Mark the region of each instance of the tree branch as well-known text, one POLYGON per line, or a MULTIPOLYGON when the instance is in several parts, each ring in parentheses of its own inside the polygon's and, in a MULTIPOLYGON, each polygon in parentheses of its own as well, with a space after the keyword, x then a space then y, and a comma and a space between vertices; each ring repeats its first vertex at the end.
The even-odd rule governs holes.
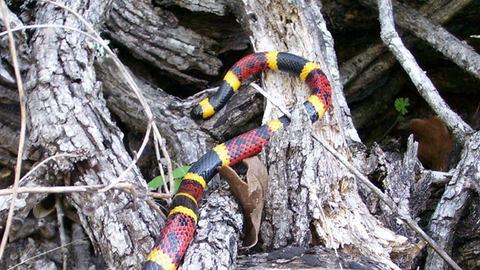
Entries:
POLYGON ((457 38, 439 25, 427 19, 414 9, 404 4, 394 1, 393 0, 395 13, 394 14, 397 25, 407 30, 417 37, 429 43, 431 47, 442 53, 446 57, 463 69, 478 79, 480 79, 480 55, 471 47, 457 38))
MULTIPOLYGON (((350 84, 345 87, 345 92, 349 102, 363 99, 371 93, 377 87, 370 87, 378 83, 378 78, 380 74, 385 74, 396 62, 393 56, 391 58, 389 53, 385 54, 381 48, 377 48, 378 45, 374 44, 366 50, 348 61, 343 63, 341 67, 341 76, 347 79, 343 82, 350 84)), ((449 19, 472 1, 455 0, 451 1, 439 0, 433 0, 418 8, 427 19, 422 17, 422 20, 431 21, 435 22, 441 25, 446 23, 449 19)), ((370 102, 366 105, 362 104, 358 105, 353 115, 357 128, 361 128, 370 119, 376 115, 370 108, 372 105, 370 102)), ((404 83, 397 82, 402 79, 397 78, 395 82, 391 83, 382 95, 372 98, 372 100, 378 100, 377 104, 372 106, 380 106, 387 100, 390 101, 400 90, 399 86, 404 83), (386 93, 389 93, 388 98, 386 93), (398 86, 392 85, 397 84, 398 86)), ((412 22, 404 22, 405 17, 413 17, 410 13, 414 11, 418 16, 422 16, 411 8, 403 8, 401 12, 408 13, 406 16, 394 14, 396 23, 407 25, 412 22)), ((402 36, 407 47, 413 47, 419 41, 406 33, 405 32, 402 36)), ((376 10, 376 5, 375 0, 360 0, 361 3, 372 10, 376 10)), ((398 3, 393 0, 394 10, 397 12, 398 3)))
MULTIPOLYGON (((480 183, 480 176, 478 162, 480 158, 480 132, 475 132, 463 146, 461 159, 454 172, 452 178, 445 187, 445 190, 435 210, 430 219, 428 227, 431 234, 444 249, 451 249, 454 240, 455 230, 462 215, 463 210, 466 206, 471 193, 471 183, 480 183)), ((425 267, 427 269, 445 269, 444 263, 438 255, 429 250, 429 253, 425 267)))
MULTIPOLYGON (((456 135, 458 140, 465 142, 467 133, 472 133, 471 128, 456 114, 452 111, 440 96, 430 80, 421 69, 416 62, 413 56, 406 48, 394 27, 393 8, 390 0, 377 0, 379 12, 379 19, 381 26, 381 38, 398 60, 410 77, 422 96, 440 117, 448 119, 453 131, 456 135), (451 122, 457 120, 458 124, 453 123, 451 122)), ((455 269, 462 269, 442 250, 437 250, 436 248, 437 253, 450 265, 455 269)))
POLYGON ((458 116, 455 112, 451 110, 447 103, 444 101, 431 81, 420 67, 411 53, 404 45, 394 26, 394 22, 391 3, 388 4, 383 1, 378 1, 380 14, 379 15, 381 27, 381 37, 383 41, 394 55, 407 73, 416 87, 419 93, 436 113, 445 123, 450 129, 454 133, 455 137, 459 142, 464 143, 468 134, 473 133, 473 129, 458 116))

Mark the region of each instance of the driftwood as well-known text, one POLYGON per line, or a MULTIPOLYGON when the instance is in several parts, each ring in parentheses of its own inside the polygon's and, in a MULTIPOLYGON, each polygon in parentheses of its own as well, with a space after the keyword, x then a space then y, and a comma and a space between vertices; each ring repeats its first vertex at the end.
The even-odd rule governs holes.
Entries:
MULTIPOLYGON (((43 160, 62 153, 21 182, 20 187, 90 186, 87 192, 65 193, 61 196, 32 193, 18 193, 9 243, 0 263, 1 269, 73 240, 71 246, 50 252, 51 256, 31 259, 21 267, 40 268, 65 266, 81 268, 138 269, 145 258, 163 224, 152 203, 147 201, 146 181, 158 175, 170 159, 156 156, 153 140, 119 186, 106 192, 97 192, 101 187, 116 180, 137 157, 137 151, 151 123, 155 123, 164 139, 157 143, 166 147, 171 160, 180 165, 189 165, 216 144, 279 116, 279 112, 249 86, 244 86, 221 112, 208 121, 193 121, 188 112, 198 101, 214 92, 226 69, 236 60, 251 51, 279 50, 291 52, 312 60, 324 69, 334 88, 333 105, 318 123, 310 125, 300 104, 308 97, 308 88, 297 78, 276 72, 265 72, 261 77, 264 88, 289 110, 293 110, 291 127, 277 133, 260 157, 268 168, 270 180, 257 248, 247 251, 239 249, 243 233, 243 217, 241 208, 225 184, 217 177, 208 187, 201 205, 199 227, 183 263, 182 269, 301 269, 310 267, 392 269, 447 269, 448 253, 464 269, 478 267, 480 261, 473 255, 478 246, 476 218, 480 210, 477 203, 480 186, 478 159, 478 134, 452 110, 413 66, 414 59, 404 56, 393 27, 384 28, 389 7, 379 13, 375 1, 361 1, 374 15, 366 18, 381 21, 383 30, 372 39, 370 47, 339 64, 328 20, 336 21, 338 3, 325 1, 322 15, 320 2, 298 0, 290 1, 142 1, 122 0, 89 2, 88 7, 78 0, 64 3, 80 14, 107 38, 129 70, 154 117, 149 118, 144 105, 131 90, 131 85, 121 76, 115 61, 91 39, 75 31, 51 28, 15 32, 20 70, 23 75, 27 99, 28 140, 21 171, 26 173, 43 160), (416 158, 417 144, 410 137, 405 151, 395 140, 366 147, 357 130, 383 124, 374 117, 388 110, 389 104, 409 81, 413 81, 430 108, 445 122, 462 149, 458 164, 450 164, 452 169, 445 173, 424 170, 416 158), (433 243, 405 221, 417 221, 446 253, 423 248, 433 243), (324 144, 332 148, 356 169, 347 168, 324 144), (358 172, 381 188, 383 195, 361 180, 358 172), (410 78, 396 65, 399 61, 410 73, 410 78), (311 133, 320 135, 322 143, 313 138, 311 133), (56 207, 41 206, 53 201, 56 207), (57 232, 56 225, 66 220, 57 232)), ((441 27, 470 2, 437 0, 427 5, 408 6, 393 1, 396 22, 404 43, 414 47, 423 39, 478 80, 478 54, 441 27)), ((0 217, 6 221, 11 196, 5 188, 12 183, 19 138, 19 103, 7 40, 2 38, 0 74, 0 158, 2 183, 0 217)), ((48 3, 36 2, 8 6, 12 27, 28 24, 61 24, 86 30, 85 26, 73 15, 48 3)))

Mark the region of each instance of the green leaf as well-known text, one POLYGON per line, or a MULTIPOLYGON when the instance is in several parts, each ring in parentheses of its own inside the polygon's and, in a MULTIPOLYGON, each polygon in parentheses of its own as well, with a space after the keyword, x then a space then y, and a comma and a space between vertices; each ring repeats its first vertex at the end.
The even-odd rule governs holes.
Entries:
MULTIPOLYGON (((191 167, 192 166, 181 166, 183 167, 179 167, 172 171, 173 179, 174 177, 175 188, 175 192, 177 191, 180 185, 182 179, 191 167)), ((165 181, 164 180, 162 176, 157 176, 148 183, 148 188, 153 189, 159 188, 159 187, 163 185, 165 181)))
POLYGON ((176 179, 174 179, 175 193, 177 192, 182 181, 182 179, 180 178, 176 179))
POLYGON ((163 185, 164 181, 163 183, 163 177, 161 176, 157 176, 148 183, 148 188, 153 189, 155 189, 163 185))
POLYGON ((183 167, 179 167, 172 171, 172 174, 174 179, 183 178, 188 171, 191 167, 192 166, 181 166, 183 167))
POLYGON ((410 106, 409 99, 407 98, 397 98, 395 101, 394 105, 396 110, 402 115, 404 115, 407 113, 408 113, 407 107, 410 106))

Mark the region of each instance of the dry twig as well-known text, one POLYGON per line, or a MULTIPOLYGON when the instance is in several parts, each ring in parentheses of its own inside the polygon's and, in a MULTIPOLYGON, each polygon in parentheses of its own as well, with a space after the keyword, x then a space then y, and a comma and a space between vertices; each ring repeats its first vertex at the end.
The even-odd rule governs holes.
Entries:
MULTIPOLYGON (((57 216, 57 218, 59 226, 58 226, 61 243, 61 246, 65 247, 67 244, 67 237, 65 231, 65 226, 63 221, 64 215, 64 214, 60 198, 58 195, 55 198, 55 204, 57 216)), ((63 261, 63 270, 67 269, 67 265, 68 251, 66 248, 62 248, 61 252, 63 261)))
POLYGON ((471 47, 467 44, 450 33, 439 25, 424 17, 416 10, 398 2, 394 2, 395 7, 396 19, 401 16, 401 20, 397 20, 396 23, 401 27, 408 30, 417 37, 427 42, 431 47, 440 52, 451 61, 467 72, 478 79, 480 79, 480 55, 471 47))
POLYGON ((57 247, 45 252, 39 254, 29 258, 15 265, 14 265, 7 269, 7 270, 11 270, 29 261, 29 260, 33 260, 37 258, 45 255, 51 252, 53 252, 59 249, 62 249, 67 247, 67 246, 80 242, 85 241, 89 238, 84 238, 82 239, 78 239, 69 243, 68 244, 57 247))
POLYGON ((148 127, 141 146, 140 147, 137 153, 136 153, 127 169, 123 171, 121 175, 115 180, 110 183, 109 185, 104 188, 100 189, 99 192, 105 192, 109 190, 114 187, 114 186, 125 178, 129 172, 133 169, 144 150, 149 140, 151 128, 152 128, 152 122, 148 123, 148 127))
POLYGON ((14 208, 17 196, 17 190, 19 186, 21 171, 22 157, 25 143, 26 131, 26 108, 24 92, 19 68, 17 59, 17 55, 15 47, 15 41, 10 27, 8 15, 4 0, 0 0, 0 4, 5 23, 6 28, 8 33, 10 50, 11 57, 18 89, 20 106, 21 117, 21 121, 20 136, 16 164, 12 198, 8 215, 0 248, 0 259, 2 258, 8 238, 9 233, 13 216, 14 208))
MULTIPOLYGON (((107 186, 103 184, 101 185, 72 186, 61 186, 39 187, 18 187, 16 191, 17 194, 26 193, 49 193, 53 194, 58 193, 66 193, 89 192, 97 192, 101 189, 107 186)), ((141 188, 130 183, 118 183, 113 186, 113 188, 121 190, 125 192, 130 193, 132 186, 135 187, 135 192, 142 191, 141 188)), ((171 196, 168 194, 161 194, 154 192, 147 191, 143 191, 144 194, 149 197, 160 199, 165 199, 171 196)), ((14 192, 13 188, 9 189, 0 189, 0 196, 4 196, 13 194, 14 192)))
MULTIPOLYGON (((154 118, 149 107, 135 83, 133 79, 120 61, 110 49, 105 41, 94 31, 93 27, 76 12, 60 4, 50 1, 43 1, 58 6, 71 12, 84 23, 92 34, 80 30, 72 27, 61 25, 36 25, 19 27, 15 29, 11 29, 9 24, 7 11, 3 0, 0 2, 7 30, 7 31, 0 33, 0 36, 8 35, 9 37, 12 60, 18 87, 21 112, 21 123, 20 138, 17 159, 17 163, 13 188, 10 190, 1 190, 0 194, 13 194, 5 229, 5 231, 0 248, 0 258, 2 258, 8 238, 13 213, 20 182, 28 178, 35 171, 47 162, 55 158, 62 157, 76 157, 79 155, 69 154, 61 154, 50 157, 40 163, 31 170, 20 180, 22 156, 25 140, 26 121, 25 104, 23 87, 18 66, 14 40, 12 32, 26 29, 39 28, 61 28, 78 32, 91 38, 100 44, 114 60, 116 64, 137 96, 144 109, 147 116, 150 120, 150 124, 148 125, 144 141, 137 153, 128 167, 117 179, 107 186, 101 185, 99 192, 104 192, 114 187, 121 189, 118 184, 132 170, 145 147, 149 138, 151 128, 154 127, 154 136, 157 142, 163 142, 163 140, 153 120, 154 118)), ((51 187, 46 188, 36 188, 23 190, 22 192, 62 193, 65 192, 85 192, 89 188, 75 187, 51 187)), ((166 160, 169 178, 173 178, 171 175, 171 168, 169 156, 164 145, 161 143, 160 148, 166 160)), ((170 198, 171 194, 162 195, 150 193, 147 194, 157 198, 170 198)), ((162 167, 160 170, 163 176, 162 167)))

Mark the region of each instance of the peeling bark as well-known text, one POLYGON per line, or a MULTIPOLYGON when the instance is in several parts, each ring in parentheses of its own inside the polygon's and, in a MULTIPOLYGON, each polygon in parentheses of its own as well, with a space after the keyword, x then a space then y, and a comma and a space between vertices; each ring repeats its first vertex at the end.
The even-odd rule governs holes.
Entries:
MULTIPOLYGON (((431 236, 466 269, 477 266, 478 227, 473 221, 478 220, 479 206, 474 202, 480 193, 478 158, 478 134, 437 98, 431 102, 432 91, 424 91, 424 96, 457 136, 462 152, 459 162, 448 174, 424 170, 416 159, 417 145, 410 139, 404 152, 400 142, 366 148, 356 130, 375 121, 375 117, 401 91, 408 79, 399 69, 391 69, 398 61, 378 42, 343 65, 340 73, 331 35, 328 15, 325 23, 320 1, 236 1, 142 1, 118 0, 85 4, 81 1, 71 0, 64 3, 82 15, 106 36, 129 68, 152 110, 172 160, 181 165, 189 165, 214 145, 259 125, 262 112, 264 121, 279 117, 278 112, 249 87, 243 87, 220 113, 207 121, 192 121, 188 111, 200 100, 214 92, 230 62, 251 51, 280 50, 300 55, 317 63, 330 79, 334 90, 332 106, 320 122, 311 126, 300 105, 308 96, 307 87, 297 78, 276 72, 265 72, 262 77, 264 87, 286 107, 294 111, 291 127, 276 134, 262 155, 271 179, 260 233, 261 245, 250 251, 239 250, 243 229, 242 211, 224 184, 217 179, 208 186, 200 209, 198 230, 184 260, 183 269, 236 269, 284 267, 288 269, 304 269, 309 259, 318 267, 370 268, 379 269, 446 268, 445 261, 429 249, 427 257, 423 241, 381 200, 309 134, 318 134, 396 202, 400 210, 427 227, 431 236), (281 260, 267 260, 267 253, 285 249, 304 250, 284 264, 281 260), (369 100, 354 113, 355 128, 347 100, 352 103, 369 100)), ((122 173, 136 154, 139 136, 145 132, 149 120, 110 60, 90 39, 75 32, 62 29, 37 29, 16 33, 21 68, 27 90, 29 135, 28 152, 24 153, 24 173, 40 161, 59 153, 75 154, 52 161, 24 181, 22 186, 85 185, 109 184, 122 173)), ((97 256, 89 253, 90 246, 73 243, 69 258, 82 257, 66 266, 91 267, 101 258, 96 268, 123 269, 139 268, 163 225, 160 217, 145 201, 145 178, 157 176, 155 154, 145 154, 124 181, 136 186, 137 194, 133 196, 120 190, 66 194, 65 216, 75 224, 66 235, 75 239, 88 236, 97 256)), ((31 250, 42 252, 58 246, 59 241, 49 240, 42 244, 37 238, 46 238, 56 219, 43 220, 29 216, 35 205, 49 200, 47 195, 19 194, 11 240, 0 269, 28 258, 31 250)), ((1 39, 0 46, 0 181, 9 184, 18 144, 18 99, 6 40, 1 39)), ((435 0, 428 5, 417 4, 416 8, 400 5, 396 20, 404 31, 402 37, 416 32, 419 39, 432 40, 427 34, 441 33, 451 38, 439 25, 425 22, 427 16, 442 25, 470 1, 435 0), (421 23, 408 25, 414 19, 421 23)), ((13 25, 49 23, 62 24, 85 29, 78 20, 67 12, 42 2, 34 2, 20 7, 12 5, 10 14, 13 25)), ((443 50, 449 58, 458 58, 461 67, 476 72, 476 57, 468 57, 468 45, 454 43, 462 47, 461 58, 451 54, 451 49, 443 50)), ((50 257, 29 261, 24 267, 39 269, 59 266, 62 259, 60 251, 50 257)), ((10 196, 0 196, 0 219, 4 221, 10 196)), ((419 41, 408 36, 406 43, 413 47, 419 41)), ((447 42, 437 41, 435 46, 441 50, 447 42)))

